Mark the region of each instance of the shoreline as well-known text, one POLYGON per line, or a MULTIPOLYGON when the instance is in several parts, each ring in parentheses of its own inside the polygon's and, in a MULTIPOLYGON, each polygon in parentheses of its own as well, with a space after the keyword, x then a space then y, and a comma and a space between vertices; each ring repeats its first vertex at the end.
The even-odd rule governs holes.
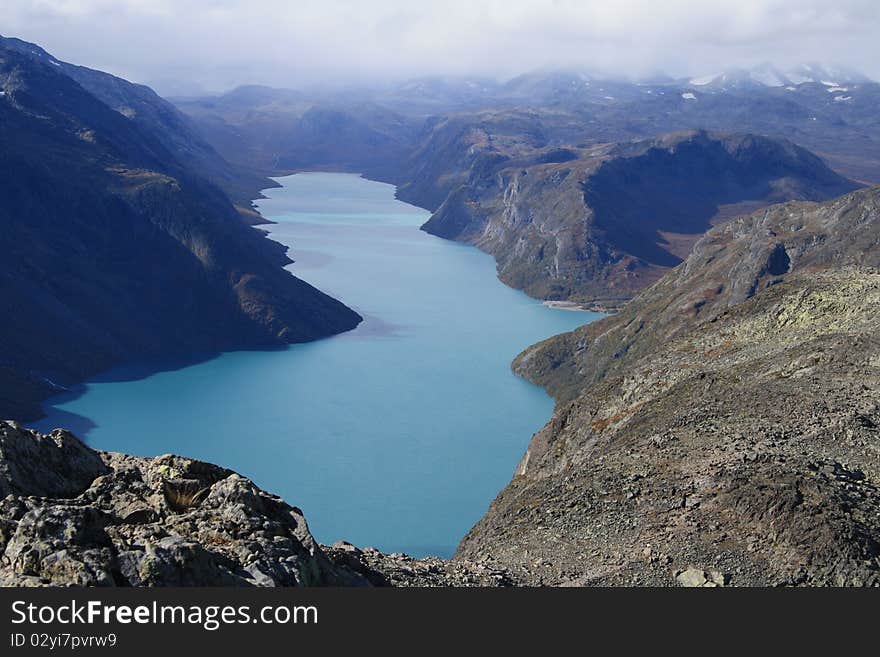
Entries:
POLYGON ((545 307, 573 312, 593 312, 607 314, 613 314, 619 309, 623 302, 618 305, 604 305, 597 303, 583 303, 570 301, 554 300, 543 300, 541 302, 545 307))
POLYGON ((544 300, 541 304, 547 307, 561 310, 577 312, 589 312, 593 309, 583 304, 569 301, 544 300))

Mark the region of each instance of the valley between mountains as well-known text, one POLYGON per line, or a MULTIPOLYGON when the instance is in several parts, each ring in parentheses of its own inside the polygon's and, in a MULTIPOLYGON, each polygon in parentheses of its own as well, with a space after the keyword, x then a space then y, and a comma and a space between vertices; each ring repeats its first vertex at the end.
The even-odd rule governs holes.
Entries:
POLYGON ((164 100, 144 86, 60 61, 34 44, 0 37, 0 209, 4 266, 0 289, 0 417, 0 535, 0 583, 7 585, 247 585, 880 586, 880 326, 880 122, 875 111, 880 85, 855 74, 830 86, 827 71, 784 77, 734 71, 714 78, 629 82, 564 71, 531 73, 502 83, 437 78, 346 94, 245 87, 215 97, 164 100), (535 298, 611 312, 605 318, 526 348, 513 363, 513 372, 545 388, 557 403, 551 420, 534 435, 511 479, 449 560, 388 554, 342 542, 324 547, 313 538, 301 511, 226 468, 170 454, 150 459, 91 449, 64 429, 44 434, 23 427, 52 393, 116 365, 136 360, 304 342, 351 330, 363 317, 285 270, 292 258, 253 226, 264 221, 251 203, 275 176, 308 170, 355 172, 396 185, 398 198, 430 211, 424 232, 475 246, 495 257, 499 279, 535 298))

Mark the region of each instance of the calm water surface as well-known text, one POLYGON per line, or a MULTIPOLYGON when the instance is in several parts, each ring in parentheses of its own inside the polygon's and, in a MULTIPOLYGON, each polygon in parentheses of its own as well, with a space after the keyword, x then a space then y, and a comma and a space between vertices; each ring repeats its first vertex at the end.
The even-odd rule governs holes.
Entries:
POLYGON ((73 427, 94 447, 149 456, 172 452, 221 464, 236 470, 303 509, 315 536, 324 543, 342 539, 391 551, 447 556, 508 480, 532 433, 550 418, 553 403, 542 390, 510 374, 511 358, 531 343, 600 317, 596 314, 550 309, 497 281, 493 259, 471 247, 439 239, 417 229, 429 214, 394 198, 394 187, 347 174, 305 173, 278 179, 283 187, 266 191, 259 210, 278 224, 269 227, 272 238, 291 247, 292 272, 358 310, 366 319, 356 331, 317 342, 273 351, 231 352, 189 366, 155 363, 113 370, 86 384, 77 394, 52 400, 38 428, 73 427))

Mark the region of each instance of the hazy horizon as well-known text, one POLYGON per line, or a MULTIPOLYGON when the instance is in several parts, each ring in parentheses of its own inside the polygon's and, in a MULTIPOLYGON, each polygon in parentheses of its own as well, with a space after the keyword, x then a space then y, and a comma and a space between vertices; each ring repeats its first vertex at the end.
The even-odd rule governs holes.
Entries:
POLYGON ((559 0, 478 0, 423 4, 390 0, 359 2, 340 0, 286 2, 274 0, 7 0, 0 14, 0 33, 37 43, 62 60, 102 70, 149 85, 164 95, 215 94, 247 83, 289 88, 366 85, 437 75, 471 75, 503 79, 539 69, 595 70, 613 76, 638 77, 664 73, 678 78, 770 63, 783 69, 799 63, 814 62, 853 68, 876 80, 880 77, 880 10, 874 1, 722 0, 708 5, 690 0, 668 0, 661 6, 647 0, 622 0, 610 7, 606 2, 559 0))

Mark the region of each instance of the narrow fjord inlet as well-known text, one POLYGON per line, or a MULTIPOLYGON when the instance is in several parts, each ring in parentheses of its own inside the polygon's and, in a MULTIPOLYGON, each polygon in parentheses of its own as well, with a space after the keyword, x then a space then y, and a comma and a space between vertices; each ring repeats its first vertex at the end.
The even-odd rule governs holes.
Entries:
MULTIPOLYGON (((600 623, 628 612, 600 591, 556 597, 538 588, 880 587, 880 12, 864 0, 771 0, 667 3, 536 0, 296 2, 226 0, 79 2, 5 0, 0 41, 0 556, 0 595, 12 602, 12 648, 41 638, 120 631, 120 650, 162 644, 224 656, 282 642, 340 652, 337 637, 411 647, 410 632, 453 639, 503 636, 522 623, 547 646, 586 615, 600 623), (383 594, 247 591, 279 587, 522 589, 512 593, 383 594), (60 614, 81 601, 117 615, 67 623, 60 614), (296 608, 321 607, 323 636, 297 624, 296 608), (173 618, 138 622, 135 611, 146 603, 174 610, 173 618), (226 614, 244 608, 292 615, 259 622, 226 614), (66 587, 31 595, 30 587, 66 587)), ((653 637, 695 615, 672 605, 653 637)), ((780 621, 756 603, 744 610, 774 626, 780 621)), ((858 615, 834 604, 848 635, 858 615)), ((719 614, 714 607, 698 624, 714 628, 719 614)), ((810 615, 792 607, 794 625, 810 615)))
POLYGON ((544 391, 512 375, 509 361, 530 344, 598 318, 599 314, 551 309, 496 280, 493 258, 473 248, 434 237, 419 230, 429 213, 394 199, 394 187, 347 174, 305 173, 278 179, 283 187, 266 190, 258 209, 276 224, 267 227, 273 239, 291 247, 293 273, 357 310, 365 319, 356 330, 332 338, 279 350, 230 352, 184 367, 163 363, 115 370, 86 384, 76 395, 52 400, 37 428, 75 427, 92 447, 149 456, 171 452, 227 465, 303 508, 313 533, 323 543, 341 539, 390 551, 448 556, 508 480, 530 436, 549 419, 554 404, 544 391))

